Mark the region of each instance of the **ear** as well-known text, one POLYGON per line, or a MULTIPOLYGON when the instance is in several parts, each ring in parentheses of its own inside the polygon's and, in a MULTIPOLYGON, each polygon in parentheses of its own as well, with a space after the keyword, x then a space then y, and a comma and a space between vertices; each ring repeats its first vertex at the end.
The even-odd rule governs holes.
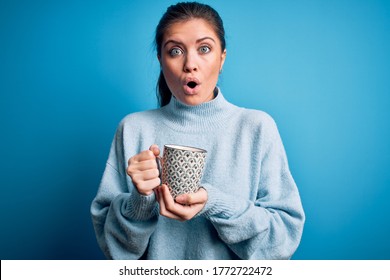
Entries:
POLYGON ((227 51, 226 49, 222 52, 221 57, 221 63, 220 70, 221 72, 226 58, 227 51))
POLYGON ((161 67, 161 56, 157 55, 158 60, 160 64, 161 67))

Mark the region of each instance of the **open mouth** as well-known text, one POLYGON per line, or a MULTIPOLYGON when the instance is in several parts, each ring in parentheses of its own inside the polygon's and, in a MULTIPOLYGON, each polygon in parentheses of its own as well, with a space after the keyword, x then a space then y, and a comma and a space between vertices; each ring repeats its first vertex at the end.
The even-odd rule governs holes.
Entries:
POLYGON ((187 83, 187 86, 191 88, 192 89, 194 89, 197 85, 197 83, 193 81, 191 81, 187 83))

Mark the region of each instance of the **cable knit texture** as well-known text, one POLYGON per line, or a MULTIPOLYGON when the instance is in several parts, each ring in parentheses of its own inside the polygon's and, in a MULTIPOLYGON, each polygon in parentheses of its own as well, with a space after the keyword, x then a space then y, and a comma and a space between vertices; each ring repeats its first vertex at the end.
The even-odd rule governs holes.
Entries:
POLYGON ((173 98, 169 104, 158 109, 130 114, 121 121, 114 138, 99 189, 91 207, 92 218, 98 242, 106 257, 112 259, 289 259, 298 247, 302 234, 305 217, 296 185, 290 173, 284 148, 275 123, 269 115, 261 111, 241 108, 229 103, 220 92, 212 101, 195 106, 188 106, 173 98), (129 158, 148 148, 153 144, 158 144, 162 152, 164 144, 175 144, 198 147, 208 151, 204 175, 201 182, 208 194, 208 200, 201 212, 189 221, 181 222, 160 215, 158 204, 154 195, 145 196, 138 193, 126 171, 129 158))

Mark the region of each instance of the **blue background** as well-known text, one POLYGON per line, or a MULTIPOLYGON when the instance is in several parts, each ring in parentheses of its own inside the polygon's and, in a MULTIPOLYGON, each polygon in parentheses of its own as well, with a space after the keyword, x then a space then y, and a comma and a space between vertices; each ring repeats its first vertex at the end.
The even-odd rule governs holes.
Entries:
MULTIPOLYGON (((103 255, 97 245, 89 213, 90 204, 96 193, 117 124, 126 114, 156 107, 155 86, 159 69, 153 44, 154 29, 167 6, 177 1, 22 1, 0 0, 0 120, 1 124, 0 167, 0 259, 102 259, 103 255)), ((219 84, 226 98, 237 105, 264 110, 273 116, 277 123, 288 155, 291 170, 299 188, 307 217, 303 239, 293 259, 390 259, 390 174, 389 170, 390 92, 390 1, 369 0, 363 1, 330 0, 326 1, 216 1, 207 2, 220 12, 226 27, 228 56, 219 84)))

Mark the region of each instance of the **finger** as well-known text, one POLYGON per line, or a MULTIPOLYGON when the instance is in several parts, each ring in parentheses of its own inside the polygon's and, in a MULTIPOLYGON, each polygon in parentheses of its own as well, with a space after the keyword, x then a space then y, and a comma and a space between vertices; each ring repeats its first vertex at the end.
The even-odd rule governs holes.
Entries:
POLYGON ((156 178, 159 178, 159 170, 155 168, 156 169, 151 169, 139 172, 131 173, 131 177, 134 182, 139 182, 143 181, 152 180, 156 178))
POLYGON ((138 173, 139 171, 143 171, 155 169, 158 170, 156 160, 154 159, 150 160, 147 160, 140 162, 131 163, 128 167, 128 173, 138 173))
POLYGON ((168 211, 172 212, 175 211, 175 202, 171 194, 167 185, 166 184, 162 184, 160 188, 160 195, 161 195, 163 200, 164 200, 165 205, 168 211))
POLYGON ((153 152, 154 156, 158 156, 160 154, 160 150, 158 146, 155 144, 154 144, 150 146, 149 150, 153 152))
POLYGON ((132 164, 140 162, 147 160, 151 160, 155 159, 155 157, 152 151, 148 150, 145 150, 134 156, 129 159, 128 163, 129 165, 132 164))
POLYGON ((163 197, 162 192, 162 186, 158 187, 156 191, 158 194, 157 196, 160 210, 160 214, 168 218, 175 219, 180 221, 184 221, 181 217, 171 212, 166 208, 166 204, 163 197))
POLYGON ((204 188, 200 188, 197 192, 188 194, 184 194, 177 196, 175 200, 176 202, 184 205, 203 204, 206 202, 207 202, 208 196, 207 197, 207 192, 204 188))
POLYGON ((135 180, 141 180, 145 177, 146 181, 148 179, 153 179, 154 177, 158 177, 160 174, 160 172, 155 161, 145 161, 141 163, 135 163, 128 166, 126 171, 128 175, 132 178, 133 182, 135 180))
POLYGON ((147 194, 151 194, 154 189, 160 185, 160 180, 161 179, 157 178, 156 179, 144 181, 138 182, 140 183, 134 182, 134 183, 139 193, 149 195, 147 194))
POLYGON ((162 200, 164 204, 164 207, 167 213, 166 216, 170 217, 174 216, 178 218, 182 221, 191 219, 194 216, 203 208, 203 205, 199 204, 195 204, 187 206, 188 205, 182 205, 180 204, 175 202, 167 186, 168 185, 162 185, 160 188, 160 195, 162 200))

